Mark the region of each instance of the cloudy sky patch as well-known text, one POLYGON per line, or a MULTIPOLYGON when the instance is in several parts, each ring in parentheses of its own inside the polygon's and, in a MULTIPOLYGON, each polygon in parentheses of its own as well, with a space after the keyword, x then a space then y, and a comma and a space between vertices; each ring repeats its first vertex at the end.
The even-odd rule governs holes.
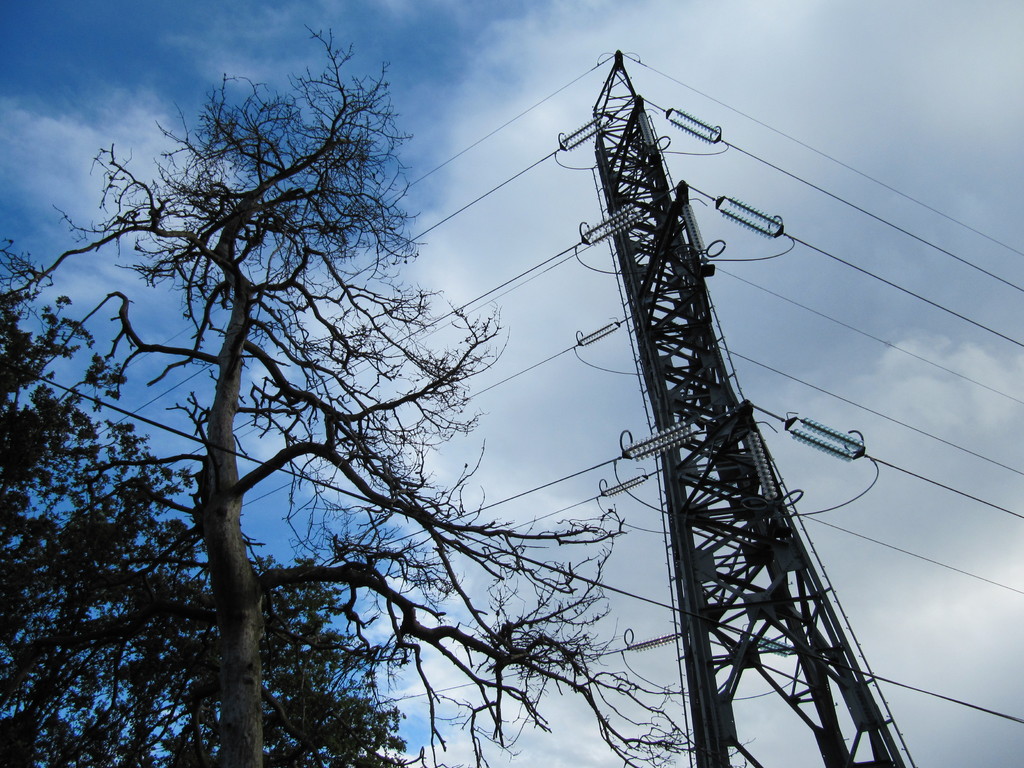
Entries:
MULTIPOLYGON (((116 141, 143 169, 163 145, 156 123, 191 115, 224 72, 280 84, 288 72, 319 62, 305 26, 354 44, 353 74, 375 76, 385 61, 401 130, 413 135, 401 157, 414 181, 527 110, 524 115, 410 188, 411 236, 420 233, 555 150, 558 135, 587 122, 609 66, 596 64, 619 47, 641 58, 627 66, 639 91, 654 105, 684 109, 723 127, 725 140, 1015 284, 1007 286, 734 149, 716 157, 682 154, 716 152, 656 119, 657 131, 669 137, 671 175, 713 195, 728 194, 783 218, 791 234, 990 328, 980 328, 800 245, 780 258, 756 262, 789 246, 739 231, 704 204, 696 210, 706 241, 723 238, 729 245, 711 288, 728 347, 755 362, 734 358, 745 397, 775 413, 793 412, 865 434, 870 454, 1018 513, 1024 482, 1021 457, 1019 438, 1024 405, 937 369, 945 366, 1023 400, 1024 347, 1020 205, 1024 7, 1012 1, 940 7, 922 0, 907 2, 520 2, 487 11, 459 3, 257 2, 228 11, 200 3, 105 3, 101 10, 70 2, 6 5, 0 16, 10 39, 0 83, 0 234, 42 260, 70 246, 53 205, 87 221, 96 216, 101 180, 89 170, 96 151, 116 141), (1006 248, 900 195, 896 189, 1010 246, 1006 248)), ((874 671, 893 680, 1022 717, 1019 682, 1024 669, 1017 647, 1024 620, 1024 596, 860 538, 860 534, 1020 590, 1024 520, 884 466, 864 498, 806 523, 874 671)), ((480 429, 442 449, 435 461, 441 479, 484 456, 471 485, 489 504, 617 456, 620 431, 644 432, 645 420, 628 338, 622 330, 581 355, 602 372, 567 354, 474 398, 480 429)), ((578 242, 578 225, 601 218, 589 146, 547 160, 422 237, 421 254, 406 275, 459 306, 578 242)), ((590 332, 623 314, 608 250, 598 245, 505 294, 471 305, 472 312, 500 314, 504 353, 477 382, 481 390, 572 345, 577 331, 590 332)), ((1010 765, 1024 747, 1024 726, 887 684, 882 687, 919 766, 1010 765)), ((840 464, 766 428, 766 438, 787 484, 805 491, 802 512, 839 504, 867 489, 875 474, 867 460, 840 464)), ((587 717, 552 697, 551 733, 524 733, 519 761, 598 768, 619 764, 595 744, 587 717)), ((618 546, 605 579, 618 587, 663 601, 670 592, 660 537, 634 530, 618 546)), ((494 508, 494 515, 522 522, 596 495, 610 467, 494 508)), ((673 631, 669 613, 618 595, 611 598, 607 637, 654 636, 673 631)), ((768 744, 781 765, 802 768, 788 756, 782 716, 751 701, 739 732, 768 744)), ((676 680, 670 651, 626 660, 643 673, 676 680)), ((628 523, 658 529, 658 513, 627 497, 615 505, 628 523)), ((104 287, 80 270, 68 288, 85 307, 104 287)), ((656 487, 645 487, 638 498, 656 505, 656 487)), ((467 754, 456 732, 452 755, 467 754)), ((623 478, 643 468, 621 462, 623 478)), ((415 723, 417 698, 406 705, 415 723)))

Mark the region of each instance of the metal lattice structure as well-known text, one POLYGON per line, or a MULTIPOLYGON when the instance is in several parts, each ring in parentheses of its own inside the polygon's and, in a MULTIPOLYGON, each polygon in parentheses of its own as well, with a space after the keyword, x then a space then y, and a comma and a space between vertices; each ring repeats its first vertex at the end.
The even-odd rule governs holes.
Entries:
POLYGON ((814 738, 794 741, 794 753, 785 765, 808 765, 815 761, 814 745, 825 768, 905 765, 892 719, 879 704, 880 696, 861 666, 795 523, 795 513, 766 450, 749 402, 740 400, 732 384, 716 330, 705 279, 713 274, 690 203, 686 184, 671 188, 661 150, 640 96, 634 91, 620 52, 595 107, 597 163, 609 216, 618 224, 614 242, 651 411, 657 430, 682 429, 686 439, 661 455, 674 584, 682 637, 695 763, 700 768, 727 768, 736 760, 763 767, 734 720, 734 698, 752 674, 777 704, 792 711, 814 738))

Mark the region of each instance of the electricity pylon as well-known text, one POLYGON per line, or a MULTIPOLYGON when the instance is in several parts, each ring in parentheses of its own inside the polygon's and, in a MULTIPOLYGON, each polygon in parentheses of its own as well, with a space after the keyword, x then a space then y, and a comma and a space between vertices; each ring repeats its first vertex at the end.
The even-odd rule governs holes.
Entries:
MULTIPOLYGON (((743 738, 742 723, 735 723, 734 700, 752 675, 777 705, 790 710, 814 739, 796 739, 784 766, 816 763, 815 745, 825 768, 868 766, 904 768, 904 758, 897 744, 898 732, 842 628, 839 615, 795 525, 795 513, 766 450, 750 403, 737 397, 716 331, 706 280, 713 272, 683 183, 671 189, 660 146, 641 97, 635 92, 619 52, 595 108, 596 156, 609 220, 583 237, 612 236, 655 428, 674 446, 660 454, 673 572, 690 712, 695 764, 700 768, 729 768, 733 759, 766 768, 743 738)), ((770 235, 781 234, 781 223, 766 218, 752 223, 770 235)))

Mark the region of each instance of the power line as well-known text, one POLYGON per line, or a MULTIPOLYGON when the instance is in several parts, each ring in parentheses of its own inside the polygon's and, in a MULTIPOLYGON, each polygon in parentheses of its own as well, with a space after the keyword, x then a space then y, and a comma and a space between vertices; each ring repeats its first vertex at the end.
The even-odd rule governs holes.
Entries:
POLYGON ((945 213, 902 191, 878 179, 867 174, 827 153, 812 146, 740 110, 661 71, 638 60, 640 65, 673 82, 699 95, 804 148, 886 189, 891 192, 964 228, 1020 256, 1024 256, 1024 252, 977 229, 950 215, 945 213))
POLYGON ((873 456, 871 458, 879 463, 920 480, 992 508, 1003 512, 1020 519, 1024 520, 1024 514, 1019 513, 1002 506, 965 492, 936 480, 883 460, 873 456))
MULTIPOLYGON (((864 676, 876 682, 886 683, 901 688, 923 694, 1007 720, 1024 725, 1024 718, 1005 713, 960 699, 908 684, 870 672, 860 671, 864 676)), ((848 671, 858 671, 839 663, 834 662, 835 666, 840 667, 848 671)), ((780 671, 767 667, 778 674, 780 671)))
POLYGON ((545 359, 536 363, 509 376, 474 393, 472 397, 476 397, 490 390, 508 382, 551 361, 575 349, 577 345, 573 345, 565 349, 552 355, 545 359))
MULTIPOLYGON (((879 281, 891 287, 978 328, 988 332, 1024 349, 1024 342, 1009 336, 962 314, 924 296, 840 257, 835 255, 828 251, 786 232, 785 236, 809 249, 827 257, 854 270, 879 281)), ((689 189, 711 200, 717 200, 713 195, 690 184, 689 189)))
MULTIPOLYGON (((951 442, 943 439, 833 393, 823 388, 810 384, 757 361, 734 352, 734 355, 790 379, 885 419, 937 440, 945 444, 1017 474, 1024 475, 1022 471, 996 461, 951 442)), ((1024 515, 953 487, 881 459, 875 456, 864 454, 873 462, 886 466, 964 497, 1024 520, 1024 515)), ((758 409, 782 421, 786 419, 763 409, 758 409)))
POLYGON ((995 460, 900 420, 800 378, 737 352, 731 350, 731 355, 821 393, 864 411, 968 454, 1004 469, 1019 475, 1024 475, 1024 471, 995 460))
POLYGON ((999 282, 1020 292, 1024 292, 1024 287, 1002 277, 904 228, 855 204, 836 194, 829 191, 750 152, 728 142, 723 141, 726 145, 755 160, 789 177, 794 179, 819 192, 893 229, 898 232, 947 256, 999 282))
MULTIPOLYGON (((723 144, 728 148, 734 149, 746 156, 833 199, 868 217, 891 228, 896 231, 957 261, 1017 291, 1024 293, 1023 287, 984 268, 979 265, 908 230, 828 190, 753 153, 720 138, 718 142, 723 144)), ((666 109, 649 101, 651 105, 663 110, 666 109)))
MULTIPOLYGON (((877 545, 925 562, 938 566, 962 575, 1023 595, 1024 590, 988 578, 897 546, 887 542, 847 529, 817 517, 823 512, 827 512, 847 506, 861 498, 875 486, 874 480, 870 487, 851 499, 833 507, 808 513, 793 511, 795 515, 803 519, 808 519, 847 534, 877 545)), ((629 529, 664 537, 665 531, 645 528, 625 522, 624 526, 629 529)), ((872 457, 865 457, 871 459, 876 469, 876 482, 878 466, 882 462, 872 457)), ((646 506, 652 506, 630 494, 633 499, 646 506)), ((593 497, 576 504, 577 506, 600 497, 593 497)), ((664 511, 653 507, 657 511, 664 511)))
POLYGON ((982 330, 986 331, 1019 347, 1024 348, 1024 342, 1005 334, 966 316, 939 303, 857 265, 799 238, 788 235, 795 241, 814 251, 838 262, 852 269, 875 279, 883 283, 982 330))
POLYGON ((601 66, 605 62, 599 61, 598 63, 558 89, 518 114, 437 166, 408 184, 410 187, 418 183, 452 162, 532 111, 571 86, 601 66))
POLYGON ((721 273, 779 299, 836 324, 842 327, 929 365, 996 394, 1020 404, 1024 406, 1024 400, 995 388, 967 375, 942 365, 928 358, 913 352, 894 343, 873 335, 866 331, 806 305, 791 298, 746 279, 719 266, 716 273, 721 273))
POLYGON ((557 266, 571 259, 577 249, 591 247, 587 245, 575 244, 531 266, 514 276, 507 279, 498 285, 465 302, 461 305, 438 318, 430 325, 436 325, 453 316, 497 292, 503 288, 517 282, 524 277, 548 265, 557 266), (560 257, 564 257, 561 261, 557 261, 560 257))
MULTIPOLYGON (((809 517, 814 522, 877 545, 946 569, 957 573, 1019 594, 1024 595, 1024 590, 993 580, 948 564, 902 548, 886 542, 842 527, 816 517, 809 517)), ((799 515, 804 518, 808 515, 799 515)))
POLYGON ((422 237, 497 191, 547 160, 555 156, 559 150, 558 148, 515 174, 468 203, 410 239, 415 242, 422 237))
MULTIPOLYGON (((620 374, 624 372, 614 371, 596 366, 583 360, 579 355, 579 347, 589 346, 604 337, 603 335, 598 338, 580 340, 574 344, 497 382, 472 394, 473 398, 548 363, 571 351, 575 351, 577 359, 582 363, 588 366, 604 372, 620 374)), ((592 336, 602 333, 613 326, 609 325, 596 332, 592 336)), ((616 329, 622 324, 622 320, 617 320, 612 324, 616 329)))
POLYGON ((481 507, 478 511, 482 512, 495 507, 523 497, 587 473, 618 461, 619 457, 599 463, 587 468, 543 484, 501 500, 481 507))

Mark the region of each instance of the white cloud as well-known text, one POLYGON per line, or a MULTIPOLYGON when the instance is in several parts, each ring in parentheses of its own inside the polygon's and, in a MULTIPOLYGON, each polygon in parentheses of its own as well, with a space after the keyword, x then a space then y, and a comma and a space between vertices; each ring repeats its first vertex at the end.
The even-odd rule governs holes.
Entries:
MULTIPOLYGON (((942 10, 927 3, 680 3, 657 0, 626 5, 598 1, 529 3, 518 14, 480 15, 476 49, 450 50, 434 73, 393 66, 392 79, 434 99, 403 115, 403 126, 421 137, 409 145, 413 179, 590 68, 604 51, 632 50, 646 63, 987 231, 1018 245, 1021 96, 1020 6, 1012 2, 942 10)), ((828 528, 807 524, 875 671, 890 678, 1021 715, 1014 682, 1024 671, 1014 644, 1021 628, 1020 596, 828 528)), ((730 347, 778 369, 1016 467, 1023 407, 721 276, 710 283, 730 347)), ((438 474, 448 477, 488 446, 476 483, 492 502, 615 456, 619 431, 646 429, 636 379, 588 369, 570 354, 480 396, 474 404, 484 412, 479 433, 441 449, 438 474)), ((717 158, 670 156, 673 176, 784 215, 789 231, 1016 335, 1020 296, 732 151, 717 158)), ((460 304, 574 243, 580 220, 597 221, 600 208, 590 172, 562 170, 550 160, 429 234, 411 275, 460 304)), ((1019 348, 951 319, 800 247, 781 259, 722 267, 1020 398, 1024 363, 1019 348)), ((36 212, 52 203, 91 216, 99 182, 87 169, 96 149, 117 137, 142 161, 160 149, 151 127, 169 106, 107 93, 87 119, 4 104, 0 133, 9 148, 0 164, 7 197, 36 212)), ((821 519, 1019 588, 1021 521, 883 467, 878 484, 864 499, 821 519)), ((725 138, 993 269, 1024 281, 1019 259, 637 63, 628 67, 641 92, 657 105, 682 107, 724 127, 725 138)), ((793 410, 841 428, 863 430, 872 454, 1020 512, 1020 477, 748 363, 738 362, 745 395, 774 412, 793 410)), ((557 134, 585 123, 607 70, 607 64, 413 188, 410 203, 422 210, 418 232, 555 149, 557 134)), ((621 313, 616 283, 572 260, 498 300, 508 345, 496 368, 478 380, 481 389, 573 344, 576 330, 591 331, 621 313)), ((1023 746, 1019 727, 902 689, 885 689, 920 766, 999 765, 1023 746)), ((197 38, 184 48, 211 85, 224 70, 274 78, 307 54, 278 46, 344 5, 294 4, 281 9, 258 6, 241 29, 197 38)), ((839 464, 768 430, 769 445, 790 487, 806 490, 804 511, 840 503, 865 489, 874 475, 869 463, 839 464)), ((597 746, 586 717, 555 699, 548 706, 554 734, 525 733, 517 761, 595 768, 619 764, 597 746)), ((607 579, 617 586, 663 600, 668 590, 663 546, 656 536, 633 531, 614 553, 607 579)), ((495 515, 523 521, 592 496, 609 467, 495 509, 495 515)), ((615 597, 608 635, 633 628, 639 639, 672 631, 668 612, 615 597)), ((773 253, 779 244, 745 236, 702 207, 697 211, 706 239, 727 238, 730 258, 773 253)), ((585 356, 611 370, 631 371, 632 355, 621 332, 585 356)), ((738 727, 765 743, 777 717, 758 708, 738 727)), ((627 499, 617 505, 628 521, 657 529, 657 513, 627 499)), ((473 33, 468 18, 442 1, 439 23, 458 25, 466 41, 473 33)), ((637 660, 638 669, 670 679, 676 673, 662 655, 637 660)), ((612 261, 603 246, 580 254, 587 263, 605 269, 612 261)), ((381 20, 423 11, 394 0, 381 11, 381 20)), ((672 151, 709 150, 673 133, 672 151)), ((584 167, 589 148, 559 158, 584 167)), ((455 732, 452 755, 465 755, 465 741, 455 732)))
MULTIPOLYGON (((453 150, 464 146, 590 66, 598 52, 613 47, 639 51, 644 61, 922 197, 938 175, 951 185, 976 173, 945 153, 963 139, 963 124, 943 119, 932 94, 950 86, 947 74, 963 57, 953 57, 926 83, 923 63, 959 34, 957 18, 932 18, 935 35, 907 36, 922 7, 891 13, 888 6, 799 6, 782 11, 759 3, 696 8, 650 3, 627 9, 599 3, 574 16, 566 5, 550 5, 494 29, 456 96, 453 150)), ((712 283, 731 344, 752 356, 872 408, 1013 463, 1019 406, 770 299, 754 303, 722 277, 712 283)), ((1019 624, 1011 607, 1017 596, 838 532, 810 527, 878 673, 943 692, 946 667, 961 663, 956 696, 999 700, 1002 694, 969 684, 977 672, 963 652, 981 636, 1006 639, 984 647, 1005 654, 1019 624), (949 628, 938 638, 941 606, 949 599, 972 630, 961 635, 949 628)), ((1013 391, 1020 358, 997 340, 949 321, 877 283, 802 251, 774 262, 725 267, 994 386, 1013 391)), ((860 263, 874 252, 885 256, 878 268, 971 314, 988 310, 974 300, 985 285, 950 262, 821 200, 808 190, 735 158, 672 160, 679 174, 702 173, 711 188, 783 213, 795 232, 860 263)), ((608 424, 636 428, 637 422, 586 402, 604 403, 599 374, 560 370, 556 376, 539 371, 496 391, 510 408, 493 407, 481 430, 492 444, 509 445, 484 465, 497 487, 515 486, 532 456, 540 460, 539 481, 552 474, 553 445, 566 435, 581 449, 610 444, 608 424)), ((597 218, 597 196, 563 172, 505 192, 440 229, 446 265, 470 258, 457 280, 464 287, 482 262, 493 266, 492 283, 558 250, 575 220, 597 218), (521 211, 530 211, 526 232, 493 228, 521 211)), ((876 489, 859 503, 824 519, 968 570, 984 564, 990 525, 1012 539, 1014 521, 886 469, 876 489)), ((806 388, 744 365, 744 391, 753 400, 866 432, 870 449, 896 463, 999 500, 1021 485, 996 468, 989 485, 979 489, 975 478, 991 476, 974 459, 806 388)), ((824 183, 907 226, 923 226, 943 243, 963 233, 903 205, 885 210, 890 196, 635 64, 629 70, 648 97, 660 104, 688 106, 723 124, 727 138, 824 183)), ((598 76, 584 88, 574 87, 445 173, 450 197, 434 197, 439 211, 450 210, 548 151, 556 134, 582 123, 600 85, 598 76)), ((576 285, 583 270, 575 269, 561 282, 552 281, 549 301, 537 301, 528 287, 501 302, 512 342, 502 362, 515 371, 528 359, 512 345, 520 338, 536 344, 535 360, 556 351, 572 326, 565 320, 589 305, 576 285)), ((867 463, 844 466, 769 433, 769 441, 791 486, 807 489, 807 510, 842 502, 863 490, 874 474, 867 463)), ((926 697, 886 689, 919 764, 954 765, 928 742, 933 709, 926 697)), ((700 214, 702 227, 730 240, 729 256, 743 257, 745 240, 717 222, 710 212, 700 214)), ((963 76, 949 99, 984 100, 963 76)), ((645 590, 653 585, 613 568, 615 583, 645 590)), ((615 556, 635 563, 638 541, 629 536, 615 556)), ((964 255, 977 259, 987 249, 970 240, 964 255)), ((943 705, 943 722, 962 717, 954 705, 943 705)), ((985 721, 1003 747, 1012 735, 985 721)), ((560 741, 538 739, 532 758, 560 741)), ((996 115, 998 137, 1013 117, 996 115)), ((601 298, 605 317, 616 304, 613 296, 601 298)), ((422 273, 428 279, 441 279, 443 267, 422 273)), ((979 35, 967 35, 971 48, 985 45, 979 35)), ((757 731, 753 722, 740 724, 741 733, 757 731)), ((974 199, 971 220, 986 204, 974 199)), ((675 136, 672 149, 691 149, 675 136)), ((427 246, 421 267, 436 254, 427 246)))

